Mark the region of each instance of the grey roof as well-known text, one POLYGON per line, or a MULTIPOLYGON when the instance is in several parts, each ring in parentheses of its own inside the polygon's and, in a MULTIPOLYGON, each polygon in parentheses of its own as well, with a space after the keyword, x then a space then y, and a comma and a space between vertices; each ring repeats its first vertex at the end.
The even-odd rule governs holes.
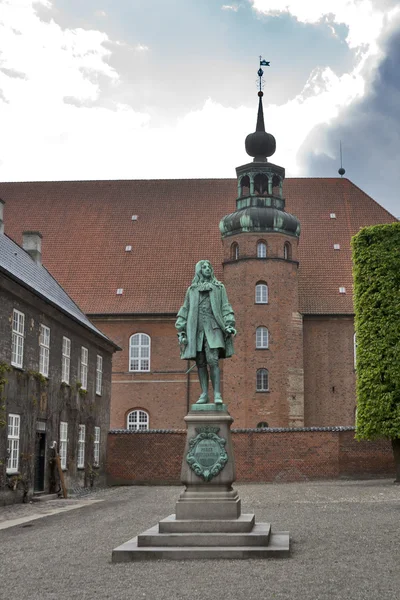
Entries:
POLYGON ((0 271, 4 272, 23 285, 73 319, 116 348, 119 348, 109 338, 96 328, 44 266, 36 264, 29 254, 5 234, 0 234, 0 271))

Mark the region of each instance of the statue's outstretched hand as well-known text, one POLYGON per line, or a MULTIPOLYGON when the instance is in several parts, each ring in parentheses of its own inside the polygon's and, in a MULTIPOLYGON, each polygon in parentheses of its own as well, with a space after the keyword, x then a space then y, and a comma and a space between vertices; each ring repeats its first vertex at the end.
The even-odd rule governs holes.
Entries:
POLYGON ((225 329, 225 333, 228 335, 230 335, 235 336, 237 332, 235 328, 231 326, 227 326, 225 329))
POLYGON ((178 333, 178 338, 179 344, 186 346, 188 343, 187 337, 185 332, 182 332, 178 333))

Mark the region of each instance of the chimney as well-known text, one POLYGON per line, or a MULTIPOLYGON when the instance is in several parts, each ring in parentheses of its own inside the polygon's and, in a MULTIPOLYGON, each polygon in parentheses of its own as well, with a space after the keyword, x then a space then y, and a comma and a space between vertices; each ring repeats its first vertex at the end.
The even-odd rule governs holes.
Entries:
POLYGON ((23 234, 23 248, 31 257, 37 265, 41 266, 42 262, 41 245, 42 236, 40 232, 34 231, 24 231, 23 234))
POLYGON ((3 234, 4 232, 4 227, 3 214, 3 210, 5 203, 0 197, 0 234, 3 234))

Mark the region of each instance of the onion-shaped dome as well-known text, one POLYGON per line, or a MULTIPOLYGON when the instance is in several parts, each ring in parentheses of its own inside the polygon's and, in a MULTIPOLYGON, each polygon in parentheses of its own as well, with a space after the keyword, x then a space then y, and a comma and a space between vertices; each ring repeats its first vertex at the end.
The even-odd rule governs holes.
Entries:
POLYGON ((257 120, 256 131, 247 136, 245 142, 246 153, 253 157, 255 162, 265 162, 267 157, 271 156, 275 153, 276 147, 276 141, 273 135, 265 132, 262 101, 263 91, 258 93, 259 97, 259 103, 257 120))
POLYGON ((299 237, 300 233, 300 221, 294 216, 276 208, 271 208, 251 206, 237 211, 222 218, 219 225, 220 230, 223 237, 244 232, 277 232, 299 237))

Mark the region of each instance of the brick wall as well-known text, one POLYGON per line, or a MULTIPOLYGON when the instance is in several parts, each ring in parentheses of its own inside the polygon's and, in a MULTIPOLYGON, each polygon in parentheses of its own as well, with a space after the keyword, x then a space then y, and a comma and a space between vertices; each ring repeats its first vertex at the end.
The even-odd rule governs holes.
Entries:
POLYGON ((356 379, 354 365, 354 321, 352 315, 305 315, 303 319, 304 341, 304 381, 305 403, 305 426, 310 427, 332 427, 339 423, 346 426, 353 426, 355 421, 356 391, 356 379))
POLYGON ((234 308, 238 333, 235 339, 235 356, 224 365, 224 376, 225 380, 224 399, 232 409, 238 427, 256 428, 259 422, 267 422, 269 427, 295 427, 304 426, 303 342, 302 333, 302 319, 298 312, 298 288, 297 239, 278 233, 241 233, 224 239, 224 281, 230 302, 234 308), (256 329, 261 326, 269 328, 269 348, 256 350, 256 329), (255 287, 258 281, 265 281, 268 286, 268 304, 255 304, 255 287), (269 374, 269 391, 256 391, 256 370, 266 368, 269 374), (267 258, 257 258, 257 243, 262 239, 267 245, 267 258), (239 245, 239 259, 233 261, 229 259, 232 242, 239 245), (284 246, 287 242, 291 243, 293 260, 284 260, 284 246))
POLYGON ((112 356, 109 344, 80 325, 63 313, 5 276, 0 276, 0 365, 8 368, 4 375, 5 382, 0 394, 0 504, 19 500, 19 491, 24 484, 29 497, 35 488, 48 492, 59 489, 50 447, 54 441, 60 442, 60 421, 68 423, 67 466, 65 481, 68 488, 90 485, 93 474, 97 485, 104 481, 106 445, 109 426, 112 356), (23 359, 21 368, 12 366, 12 321, 14 308, 25 314, 23 359), (8 442, 7 418, 10 413, 20 417, 19 448, 17 471, 6 471, 8 442), (40 324, 47 325, 50 329, 49 373, 47 378, 39 376, 39 340, 40 324), (63 335, 71 340, 69 385, 62 383, 61 372, 63 335), (81 346, 88 348, 88 376, 86 393, 81 393, 76 384, 80 379, 81 346), (85 468, 77 468, 78 437, 80 424, 85 425, 85 468), (96 370, 97 354, 103 357, 102 394, 96 394, 96 370), (100 427, 99 467, 93 468, 95 427, 100 427), (44 458, 44 475, 36 473, 39 451, 44 458), (20 481, 18 489, 10 495, 11 480, 18 477, 20 481), (42 438, 43 448, 38 447, 38 438, 42 438), (41 428, 37 434, 38 421, 41 428))
MULTIPOLYGON (((389 441, 360 442, 354 441, 354 428, 321 428, 317 430, 303 429, 294 430, 286 429, 266 431, 258 430, 233 430, 232 433, 238 482, 282 482, 325 479, 332 479, 340 477, 394 476, 394 461, 389 441)), ((140 432, 110 431, 108 438, 108 452, 107 473, 109 483, 113 485, 132 484, 179 484, 182 457, 184 449, 186 432, 182 430, 140 432)))

